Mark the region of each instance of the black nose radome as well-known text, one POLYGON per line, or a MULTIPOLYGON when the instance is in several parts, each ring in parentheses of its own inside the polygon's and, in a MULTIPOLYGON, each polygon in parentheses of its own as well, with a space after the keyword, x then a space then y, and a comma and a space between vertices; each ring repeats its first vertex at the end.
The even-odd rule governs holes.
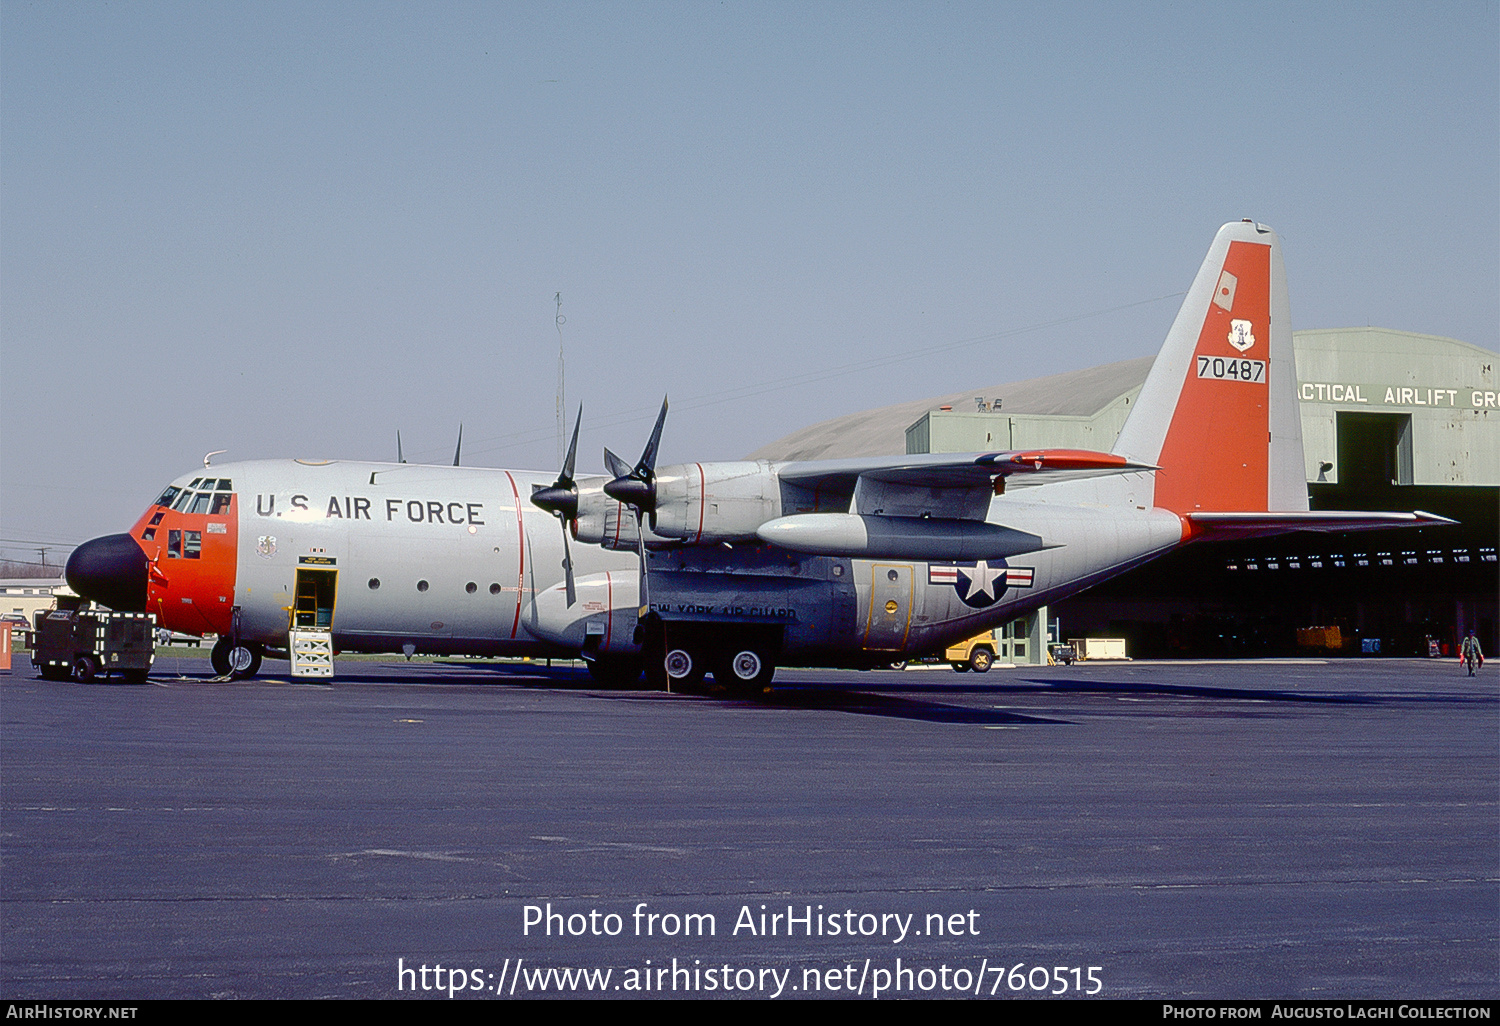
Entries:
POLYGON ((75 549, 67 561, 65 575, 68 585, 81 596, 112 609, 122 611, 145 611, 147 595, 147 558, 132 536, 125 534, 115 534, 90 540, 75 549))

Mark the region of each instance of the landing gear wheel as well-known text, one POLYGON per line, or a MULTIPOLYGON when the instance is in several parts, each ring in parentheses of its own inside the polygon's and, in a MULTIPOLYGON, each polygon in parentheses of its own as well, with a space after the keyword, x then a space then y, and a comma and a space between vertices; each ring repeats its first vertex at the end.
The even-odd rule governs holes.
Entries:
POLYGON ((263 646, 251 643, 241 643, 235 646, 228 637, 221 637, 211 651, 210 657, 212 665, 217 675, 238 680, 253 677, 258 671, 263 661, 263 646))
POLYGON ((93 658, 89 656, 80 656, 73 663, 70 669, 71 678, 76 682, 85 683, 92 681, 97 673, 98 667, 93 658))
POLYGON ((727 658, 722 679, 727 688, 738 693, 752 693, 760 690, 770 683, 774 675, 776 665, 759 649, 747 648, 735 652, 727 658))
POLYGON ((976 648, 971 653, 968 666, 976 673, 986 673, 991 667, 994 660, 994 654, 987 648, 976 648))
POLYGON ((641 664, 639 659, 626 656, 599 656, 587 661, 588 670, 594 681, 606 687, 624 689, 635 687, 638 683, 641 675, 641 664))
POLYGON ((664 668, 667 676, 674 686, 681 688, 691 688, 701 683, 706 673, 707 668, 702 657, 695 658, 691 652, 682 648, 675 648, 667 652, 664 662, 664 668))

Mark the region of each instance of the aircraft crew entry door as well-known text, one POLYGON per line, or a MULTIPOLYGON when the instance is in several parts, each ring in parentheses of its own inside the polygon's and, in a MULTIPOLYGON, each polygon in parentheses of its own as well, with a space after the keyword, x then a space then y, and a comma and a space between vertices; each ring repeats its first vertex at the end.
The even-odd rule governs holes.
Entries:
POLYGON ((331 630, 335 604, 337 569, 311 569, 299 567, 297 571, 295 600, 292 616, 291 629, 316 629, 331 630))

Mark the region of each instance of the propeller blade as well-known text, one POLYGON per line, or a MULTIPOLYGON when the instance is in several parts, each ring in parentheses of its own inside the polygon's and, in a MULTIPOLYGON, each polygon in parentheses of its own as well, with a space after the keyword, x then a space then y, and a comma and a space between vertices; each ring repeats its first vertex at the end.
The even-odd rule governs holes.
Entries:
POLYGON ((572 484, 579 433, 581 425, 582 407, 580 403, 574 429, 563 468, 558 480, 559 485, 565 483, 572 484))
POLYGON ((654 470, 658 447, 668 409, 667 399, 665 396, 650 439, 635 469, 636 474, 644 471, 648 478, 654 470))
POLYGON ((606 449, 606 460, 612 472, 616 472, 615 478, 604 486, 604 491, 617 501, 633 506, 639 512, 655 512, 655 498, 654 465, 668 407, 665 397, 651 436, 637 464, 625 474, 618 473, 619 466, 624 463, 606 449))
POLYGON ((638 557, 640 561, 639 582, 639 588, 640 608, 637 615, 643 615, 649 611, 650 607, 649 590, 649 581, 647 565, 647 553, 645 543, 645 531, 642 524, 642 512, 637 508, 635 515, 637 526, 637 541, 638 557))
POLYGON ((462 439, 462 433, 463 427, 461 423, 460 425, 453 463, 454 468, 460 466, 460 458, 462 439))
POLYGON ((398 463, 404 464, 406 462, 402 453, 402 445, 399 430, 397 430, 398 456, 398 463))
POLYGON ((631 467, 606 447, 604 451, 604 459, 607 468, 614 478, 627 477, 631 472, 631 467))
POLYGON ((578 493, 573 476, 582 409, 581 404, 572 439, 564 464, 556 481, 550 486, 533 485, 531 499, 533 504, 561 519, 566 535, 568 522, 576 519, 578 511, 578 493))
POLYGON ((533 504, 558 518, 563 534, 564 556, 562 566, 564 570, 567 606, 571 607, 576 601, 575 578, 570 546, 570 522, 577 518, 579 502, 578 490, 573 477, 579 433, 581 427, 582 405, 580 405, 570 445, 562 468, 556 481, 550 486, 533 485, 531 499, 533 504))

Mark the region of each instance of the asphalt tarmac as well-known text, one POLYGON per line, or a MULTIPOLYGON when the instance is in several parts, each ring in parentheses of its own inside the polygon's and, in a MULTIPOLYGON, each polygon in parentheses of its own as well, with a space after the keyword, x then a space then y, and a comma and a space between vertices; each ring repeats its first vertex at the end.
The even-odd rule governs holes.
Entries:
POLYGON ((1089 994, 1112 998, 1494 998, 1500 990, 1500 679, 1492 669, 1471 680, 1450 660, 1116 664, 997 669, 983 676, 945 670, 859 673, 781 670, 771 692, 755 700, 596 690, 582 671, 460 661, 432 664, 344 662, 333 685, 292 682, 273 661, 254 682, 214 683, 206 660, 160 660, 150 685, 46 683, 20 657, 0 679, 0 995, 10 999, 236 997, 491 999, 529 996, 988 997, 1089 994))

